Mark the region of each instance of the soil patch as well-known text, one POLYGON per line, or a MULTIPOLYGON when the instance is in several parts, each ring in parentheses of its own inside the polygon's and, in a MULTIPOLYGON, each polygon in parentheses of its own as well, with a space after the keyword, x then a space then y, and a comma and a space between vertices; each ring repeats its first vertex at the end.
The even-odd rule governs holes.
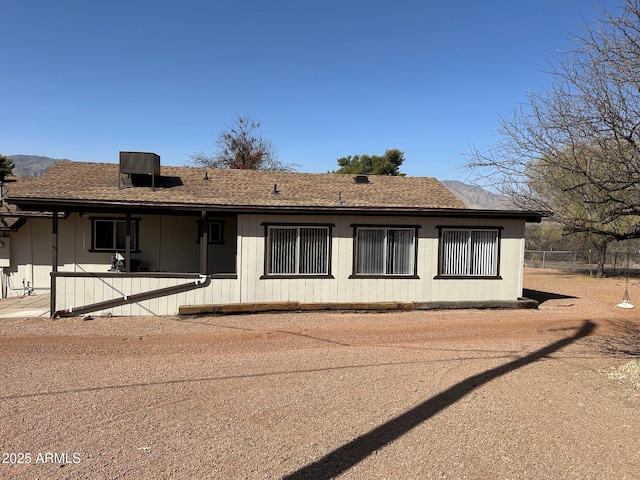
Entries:
MULTIPOLYGON (((0 369, 3 387, 0 397, 1 478, 368 478, 635 478, 640 467, 637 433, 640 429, 640 391, 604 374, 634 361, 639 353, 640 309, 617 309, 625 290, 625 278, 598 279, 555 271, 525 269, 525 288, 541 302, 539 310, 478 310, 371 313, 308 312, 230 316, 96 318, 92 320, 27 318, 0 319, 0 369)), ((640 303, 640 289, 633 281, 628 286, 632 302, 640 303)))

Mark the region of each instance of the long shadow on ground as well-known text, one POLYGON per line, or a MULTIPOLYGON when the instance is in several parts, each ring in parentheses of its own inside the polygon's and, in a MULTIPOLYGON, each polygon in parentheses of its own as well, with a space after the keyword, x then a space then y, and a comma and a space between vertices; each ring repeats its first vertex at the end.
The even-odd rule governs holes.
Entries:
POLYGON ((637 321, 627 320, 626 319, 611 322, 615 329, 615 334, 602 338, 593 338, 591 341, 603 351, 611 355, 617 355, 629 357, 640 357, 640 326, 637 321))
POLYGON ((364 434, 350 442, 338 448, 316 461, 284 477, 290 480, 299 480, 312 478, 318 480, 333 478, 354 466, 377 450, 400 437, 428 419, 455 403, 478 387, 492 380, 543 358, 567 346, 581 338, 588 336, 595 329, 595 324, 589 321, 585 321, 580 329, 572 336, 564 338, 521 358, 470 377, 460 382, 395 418, 364 434))
POLYGON ((554 293, 524 288, 523 291, 523 297, 534 300, 541 304, 549 300, 567 299, 578 298, 578 297, 573 296, 554 293))

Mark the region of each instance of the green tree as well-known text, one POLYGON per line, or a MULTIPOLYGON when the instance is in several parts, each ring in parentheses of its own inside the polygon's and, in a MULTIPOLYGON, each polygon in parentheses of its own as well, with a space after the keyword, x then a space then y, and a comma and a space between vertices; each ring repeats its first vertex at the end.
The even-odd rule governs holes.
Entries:
POLYGON ((374 155, 356 155, 339 158, 337 162, 340 168, 329 173, 352 174, 390 175, 393 176, 404 176, 405 174, 401 173, 399 169, 404 160, 404 152, 397 149, 388 149, 382 156, 374 155))
POLYGON ((12 175, 12 171, 15 166, 13 161, 7 157, 0 154, 0 179, 4 179, 7 176, 12 175))
POLYGON ((566 249, 562 234, 562 226, 555 222, 544 221, 540 223, 529 223, 525 225, 525 248, 528 250, 540 250, 544 251, 557 250, 562 250, 566 249))
POLYGON ((191 163, 196 166, 211 168, 242 169, 279 171, 293 171, 297 165, 284 163, 277 159, 277 151, 273 143, 263 137, 260 131, 261 123, 245 115, 237 118, 234 123, 225 127, 220 133, 216 141, 217 151, 214 155, 208 155, 202 152, 191 156, 191 163))
MULTIPOLYGON (((597 276, 603 276, 607 247, 613 241, 639 237, 640 216, 627 213, 621 215, 619 199, 612 196, 606 185, 611 185, 608 159, 604 159, 601 144, 594 145, 576 145, 569 151, 558 152, 557 156, 553 158, 546 157, 527 165, 528 187, 528 202, 551 213, 553 220, 562 225, 564 235, 576 235, 584 239, 593 258, 598 265, 597 276)), ((630 192, 622 195, 628 199, 632 196, 630 192)))

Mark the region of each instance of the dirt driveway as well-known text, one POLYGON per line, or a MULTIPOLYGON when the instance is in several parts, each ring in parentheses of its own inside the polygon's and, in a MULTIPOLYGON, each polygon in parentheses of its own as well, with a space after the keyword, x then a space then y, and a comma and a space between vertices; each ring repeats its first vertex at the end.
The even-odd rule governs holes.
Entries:
MULTIPOLYGON (((1 449, 0 478, 185 479, 214 478, 343 478, 356 479, 399 478, 610 479, 637 478, 640 467, 640 391, 608 379, 601 371, 627 362, 640 351, 640 308, 625 310, 614 307, 624 296, 625 279, 595 279, 529 269, 524 276, 527 293, 543 301, 539 310, 378 313, 311 313, 185 318, 7 319, 0 320, 0 433, 1 449)), ((629 285, 631 300, 640 305, 640 289, 635 281, 629 285)))

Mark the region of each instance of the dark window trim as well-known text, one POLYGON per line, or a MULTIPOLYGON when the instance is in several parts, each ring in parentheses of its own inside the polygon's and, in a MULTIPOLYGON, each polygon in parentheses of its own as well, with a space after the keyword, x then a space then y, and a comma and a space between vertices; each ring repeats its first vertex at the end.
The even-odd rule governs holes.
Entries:
MULTIPOLYGON (((208 241, 206 242, 210 245, 214 244, 217 245, 221 245, 225 244, 225 230, 224 226, 225 220, 215 219, 208 220, 207 221, 207 235, 208 241), (211 232, 210 227, 211 224, 216 224, 220 225, 220 240, 212 240, 211 232)), ((202 219, 197 221, 198 226, 197 233, 198 231, 198 236, 196 240, 196 244, 200 245, 200 230, 202 223, 202 219)))
MULTIPOLYGON (((89 218, 91 226, 91 243, 90 248, 86 251, 93 253, 125 252, 126 252, 126 248, 120 249, 95 249, 95 221, 121 221, 126 222, 126 218, 120 217, 114 217, 90 216, 89 218)), ((132 233, 135 229, 134 244, 129 251, 132 253, 140 253, 141 251, 139 247, 139 223, 143 220, 138 217, 132 217, 131 219, 132 233)))
MULTIPOLYGON (((94 278, 163 278, 196 279, 202 278, 199 274, 175 272, 108 272, 51 272, 51 277, 71 277, 94 278)), ((237 274, 211 274, 207 275, 212 279, 229 279, 233 280, 238 278, 237 274)))
POLYGON ((438 233, 438 259, 437 274, 433 279, 444 280, 502 280, 500 269, 501 264, 502 232, 505 228, 501 226, 474 226, 452 225, 437 225, 438 233), (497 231, 497 236, 496 275, 487 276, 485 275, 442 275, 442 269, 444 258, 444 247, 442 239, 443 229, 452 230, 493 230, 497 231))
POLYGON ((331 268, 332 264, 332 244, 334 223, 302 223, 280 222, 262 222, 261 224, 264 228, 264 258, 263 273, 258 279, 299 279, 303 278, 308 279, 318 278, 325 279, 331 279, 335 278, 332 274, 331 268), (327 274, 272 274, 268 273, 269 263, 269 240, 268 233, 270 227, 297 228, 310 228, 319 227, 328 229, 328 245, 327 274))
POLYGON ((433 277, 434 279, 443 280, 501 280, 504 278, 500 275, 492 276, 474 276, 470 275, 466 276, 456 275, 443 275, 439 274, 433 277))
POLYGON ((208 244, 224 244, 224 220, 208 220, 207 224, 208 232, 208 244), (211 232, 211 225, 219 225, 219 238, 213 239, 211 232))
POLYGON ((409 225, 389 224, 351 224, 353 231, 353 247, 352 272, 348 279, 420 279, 417 273, 418 263, 418 245, 419 239, 418 230, 423 226, 413 224, 409 225), (361 274, 357 273, 357 262, 358 248, 357 233, 359 228, 401 229, 414 229, 414 266, 412 274, 361 274))
POLYGON ((331 273, 327 274, 264 274, 259 277, 259 279, 334 279, 335 277, 331 273))
POLYGON ((336 226, 335 223, 327 223, 305 222, 263 222, 259 225, 266 227, 274 226, 291 227, 329 227, 330 229, 336 226))
POLYGON ((412 228, 417 230, 422 228, 422 225, 416 224, 363 224, 357 223, 359 224, 351 224, 350 227, 355 228, 377 228, 375 227, 384 228, 412 228))
POLYGON ((472 226, 466 226, 458 224, 456 225, 437 225, 435 226, 441 234, 442 229, 447 229, 470 230, 495 230, 502 231, 506 227, 500 226, 492 226, 494 225, 486 226, 480 226, 476 225, 472 226))
POLYGON ((382 275, 360 274, 352 274, 347 277, 349 279, 420 279, 420 276, 416 274, 414 275, 394 275, 390 274, 382 275))

